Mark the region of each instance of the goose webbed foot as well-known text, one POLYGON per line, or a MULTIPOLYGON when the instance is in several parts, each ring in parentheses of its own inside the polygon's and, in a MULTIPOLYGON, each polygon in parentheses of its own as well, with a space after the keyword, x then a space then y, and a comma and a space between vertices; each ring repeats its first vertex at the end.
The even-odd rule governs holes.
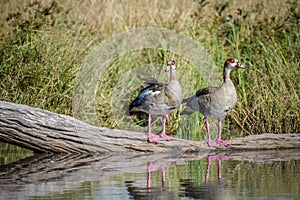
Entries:
POLYGON ((217 142, 217 143, 225 146, 229 146, 231 143, 228 141, 223 140, 219 139, 217 142))
POLYGON ((160 134, 160 138, 161 137, 167 140, 168 141, 172 140, 173 138, 173 137, 166 135, 165 132, 163 132, 160 134))
POLYGON ((151 133, 148 133, 148 142, 153 143, 158 143, 159 136, 151 133))
POLYGON ((219 143, 217 142, 211 141, 213 140, 208 140, 208 146, 211 147, 218 147, 219 145, 219 143))

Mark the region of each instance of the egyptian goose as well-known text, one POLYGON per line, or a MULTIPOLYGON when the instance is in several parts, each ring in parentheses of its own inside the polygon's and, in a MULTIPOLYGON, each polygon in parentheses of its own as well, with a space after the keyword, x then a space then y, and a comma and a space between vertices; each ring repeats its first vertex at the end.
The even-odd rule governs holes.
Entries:
POLYGON ((144 83, 149 85, 149 86, 141 90, 135 100, 130 104, 129 109, 130 114, 141 111, 142 112, 148 113, 148 142, 152 142, 157 143, 159 136, 154 134, 151 133, 151 115, 162 115, 162 133, 161 131, 160 136, 168 141, 174 139, 170 136, 166 135, 165 131, 166 115, 167 115, 177 110, 181 103, 183 98, 182 93, 182 89, 180 84, 176 78, 176 61, 172 60, 168 62, 165 72, 170 71, 170 79, 168 84, 160 83, 155 79, 146 82, 144 83))
POLYGON ((206 120, 206 127, 208 134, 208 145, 215 147, 221 144, 226 145, 224 146, 230 145, 230 142, 222 140, 221 137, 222 120, 225 118, 235 105, 237 101, 237 97, 236 90, 233 83, 230 78, 230 71, 235 68, 247 68, 241 64, 236 58, 230 58, 225 61, 224 66, 224 73, 223 71, 224 79, 224 83, 219 87, 210 87, 198 90, 195 95, 189 98, 183 100, 186 104, 186 106, 182 113, 183 114, 190 114, 193 112, 197 111, 201 113, 205 116, 206 120), (212 141, 210 131, 209 120, 212 116, 218 120, 218 137, 217 142, 212 141))

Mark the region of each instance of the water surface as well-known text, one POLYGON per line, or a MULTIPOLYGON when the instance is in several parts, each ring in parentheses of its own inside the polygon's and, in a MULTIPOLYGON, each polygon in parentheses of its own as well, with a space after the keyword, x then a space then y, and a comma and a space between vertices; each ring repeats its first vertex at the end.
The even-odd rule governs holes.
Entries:
POLYGON ((164 154, 142 154, 100 155, 96 156, 90 155, 36 155, 14 162, 0 166, 0 183, 1 199, 300 199, 300 187, 299 183, 300 177, 299 159, 300 155, 299 150, 280 150, 276 151, 244 152, 237 152, 213 154, 208 153, 178 154, 174 153, 164 154))

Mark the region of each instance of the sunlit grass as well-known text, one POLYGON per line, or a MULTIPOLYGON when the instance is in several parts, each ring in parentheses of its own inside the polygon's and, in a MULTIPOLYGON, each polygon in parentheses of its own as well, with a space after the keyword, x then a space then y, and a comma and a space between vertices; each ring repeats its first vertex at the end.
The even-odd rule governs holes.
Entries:
MULTIPOLYGON (((29 105, 72 116, 72 100, 74 81, 78 71, 89 51, 103 41, 121 32, 143 27, 165 27, 186 34, 206 49, 212 57, 220 72, 215 78, 221 83, 223 64, 226 58, 234 56, 250 68, 246 70, 236 70, 231 73, 238 93, 238 104, 224 122, 224 136, 230 138, 249 134, 272 133, 291 133, 300 131, 299 104, 299 92, 300 40, 298 15, 300 14, 298 1, 287 3, 276 1, 271 4, 261 4, 257 3, 240 5, 235 1, 225 6, 222 2, 186 1, 184 5, 181 1, 138 1, 132 4, 125 1, 98 2, 92 1, 82 3, 66 0, 53 3, 49 1, 24 2, 8 1, 1 6, 1 49, 0 86, 1 100, 29 105), (267 12, 275 9, 274 13, 267 12), (224 10, 219 9, 224 6, 224 10)), ((114 110, 119 109, 123 111, 126 104, 122 104, 122 108, 112 108, 116 90, 115 86, 121 83, 122 79, 138 66, 157 65, 157 71, 149 71, 151 75, 163 82, 168 81, 168 74, 161 73, 167 60, 174 56, 178 63, 178 77, 185 89, 184 94, 186 98, 198 89, 209 86, 201 76, 201 72, 179 56, 162 50, 144 50, 129 53, 112 64, 99 79, 99 83, 96 100, 99 126, 115 128, 141 127, 136 124, 144 124, 145 119, 138 123, 125 115, 115 116, 114 110)), ((179 114, 182 107, 168 118, 168 133, 177 133, 183 137, 201 141, 206 137, 203 116, 196 114, 184 117, 179 114)), ((133 87, 123 91, 120 95, 128 105, 143 86, 142 81, 131 80, 127 83, 133 87)), ((160 119, 155 122, 160 127, 160 119)), ((143 127, 136 130, 143 131, 143 127)))

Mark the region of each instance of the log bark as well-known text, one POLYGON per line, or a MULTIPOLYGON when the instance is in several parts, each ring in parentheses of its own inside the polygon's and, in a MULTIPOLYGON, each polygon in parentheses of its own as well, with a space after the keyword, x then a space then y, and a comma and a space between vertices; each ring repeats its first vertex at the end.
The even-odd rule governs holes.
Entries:
MULTIPOLYGON (((208 147, 205 142, 197 142, 180 139, 175 139, 172 141, 166 141, 160 140, 158 144, 147 143, 147 138, 145 134, 131 131, 103 128, 90 125, 69 116, 58 114, 44 110, 23 105, 0 101, 0 141, 16 145, 36 152, 53 153, 95 153, 106 152, 104 153, 136 152, 198 152, 202 151, 206 152, 216 150, 215 148, 208 147)), ((217 150, 236 150, 292 148, 300 148, 300 134, 263 134, 250 136, 243 138, 238 138, 234 139, 229 147, 219 146, 217 150)))

